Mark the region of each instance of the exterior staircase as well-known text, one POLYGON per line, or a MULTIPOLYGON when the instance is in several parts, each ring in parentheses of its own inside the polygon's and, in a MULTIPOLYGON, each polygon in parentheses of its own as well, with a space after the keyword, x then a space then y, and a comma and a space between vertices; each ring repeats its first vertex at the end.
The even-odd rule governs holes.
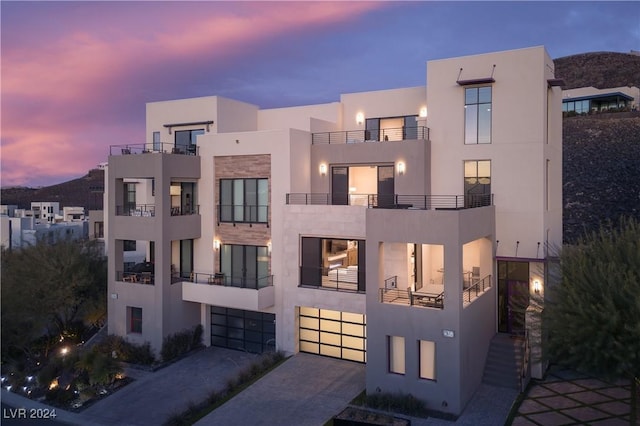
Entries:
POLYGON ((483 374, 483 383, 494 386, 508 388, 522 391, 523 384, 520 378, 524 360, 525 347, 525 341, 524 337, 501 334, 496 334, 493 338, 491 342, 483 374))

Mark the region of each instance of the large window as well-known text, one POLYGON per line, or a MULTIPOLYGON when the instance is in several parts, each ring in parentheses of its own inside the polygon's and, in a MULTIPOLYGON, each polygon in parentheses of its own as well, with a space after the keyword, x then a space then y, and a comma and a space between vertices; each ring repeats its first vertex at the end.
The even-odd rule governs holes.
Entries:
POLYGON ((183 153, 190 153, 195 154, 196 141, 197 135, 204 135, 204 129, 198 129, 194 130, 175 131, 175 148, 176 152, 183 153))
POLYGON ((464 162, 464 183, 465 205, 466 208, 475 207, 486 206, 491 204, 491 160, 471 160, 464 162))
POLYGON ((264 178, 254 178, 250 179, 220 179, 220 193, 219 220, 222 222, 232 222, 265 223, 268 221, 268 179, 264 178))
POLYGON ((388 350, 389 368, 389 372, 397 374, 405 375, 405 338, 400 336, 388 336, 388 350))
POLYGON ((264 246, 259 246, 237 245, 226 244, 221 246, 220 263, 220 272, 224 274, 225 284, 236 287, 249 288, 258 289, 270 285, 268 248, 264 246))
POLYGON ((142 308, 136 307, 128 307, 129 325, 129 333, 142 333, 142 308))
POLYGON ((465 89, 465 144, 486 144, 491 143, 491 120, 492 98, 492 88, 488 86, 486 87, 474 87, 465 89))
POLYGON ((301 258, 300 285, 319 287, 330 289, 365 292, 365 240, 353 240, 307 237, 302 237, 301 248, 301 258))

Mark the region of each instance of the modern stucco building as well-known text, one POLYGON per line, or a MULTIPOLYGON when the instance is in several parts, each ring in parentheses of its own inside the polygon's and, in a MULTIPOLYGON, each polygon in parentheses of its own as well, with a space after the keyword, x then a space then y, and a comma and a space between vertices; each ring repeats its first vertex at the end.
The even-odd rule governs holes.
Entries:
MULTIPOLYGON (((258 352, 276 348, 289 353, 308 352, 366 363, 367 392, 408 392, 426 401, 429 408, 459 414, 480 383, 503 365, 499 336, 515 336, 512 346, 533 349, 522 354, 531 363, 533 375, 543 374, 539 359, 540 319, 548 273, 549 248, 562 244, 562 199, 561 92, 552 61, 542 46, 532 48, 427 62, 425 86, 341 95, 338 102, 289 108, 268 109, 216 96, 147 104, 147 140, 139 145, 112 146, 106 181, 105 229, 109 251, 109 331, 139 343, 149 341, 158 352, 164 336, 200 323, 205 329, 205 344, 258 352), (145 247, 151 271, 125 271, 124 252, 131 241, 145 247)), ((525 363, 514 364, 517 383, 525 363)))

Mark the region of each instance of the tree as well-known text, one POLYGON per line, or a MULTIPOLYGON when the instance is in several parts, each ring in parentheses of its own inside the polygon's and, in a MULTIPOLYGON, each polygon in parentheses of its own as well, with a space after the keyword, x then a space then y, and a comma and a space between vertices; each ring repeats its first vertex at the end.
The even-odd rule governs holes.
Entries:
POLYGON ((637 417, 638 385, 640 378, 640 223, 634 219, 622 219, 617 228, 602 227, 599 232, 588 235, 572 246, 565 246, 560 253, 560 275, 558 285, 550 287, 546 310, 546 323, 548 327, 548 348, 551 359, 579 370, 589 372, 613 379, 626 378, 631 379, 632 410, 631 421, 633 425, 637 417))
POLYGON ((29 354, 36 340, 42 341, 45 354, 53 340, 49 338, 73 335, 76 326, 87 318, 94 318, 98 316, 96 312, 106 313, 106 260, 94 242, 64 240, 53 245, 41 241, 34 245, 18 250, 2 252, 1 289, 2 349, 3 359, 16 352, 29 354))

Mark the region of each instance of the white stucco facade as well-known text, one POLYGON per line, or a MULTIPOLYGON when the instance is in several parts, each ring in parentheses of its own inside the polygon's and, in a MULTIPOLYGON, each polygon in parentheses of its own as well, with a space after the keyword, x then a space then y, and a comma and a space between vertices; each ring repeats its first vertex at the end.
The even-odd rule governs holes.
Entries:
POLYGON ((157 353, 165 335, 200 323, 205 330, 203 343, 259 352, 276 348, 291 354, 304 351, 367 363, 367 391, 408 392, 426 401, 429 408, 459 415, 481 382, 492 338, 498 333, 519 334, 538 325, 505 316, 504 303, 513 289, 526 292, 526 309, 542 311, 549 249, 562 245, 562 193, 561 90, 548 82, 554 78, 553 63, 542 46, 525 49, 427 62, 425 86, 340 95, 339 101, 325 104, 263 110, 253 105, 215 96, 147 104, 147 138, 144 143, 112 148, 108 169, 105 221, 106 242, 109 249, 109 331, 139 343, 149 340, 157 353), (124 248, 128 239, 148 249, 145 261, 153 264, 153 277, 125 271, 124 248))

